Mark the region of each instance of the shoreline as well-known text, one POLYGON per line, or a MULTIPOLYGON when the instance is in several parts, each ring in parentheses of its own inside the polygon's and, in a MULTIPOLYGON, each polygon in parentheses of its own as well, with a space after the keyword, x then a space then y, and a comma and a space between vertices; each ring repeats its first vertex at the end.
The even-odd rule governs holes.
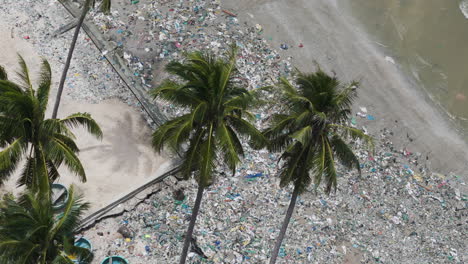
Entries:
POLYGON ((362 80, 354 110, 359 111, 359 106, 367 107, 376 117, 375 121, 363 121, 357 125, 367 127, 372 135, 377 135, 382 128, 391 128, 396 134, 392 141, 398 146, 428 156, 432 170, 446 174, 461 174, 466 179, 468 152, 467 144, 450 120, 446 120, 442 111, 434 104, 422 87, 417 87, 397 66, 385 60, 386 56, 378 46, 370 41, 363 29, 356 24, 348 10, 342 10, 335 1, 329 2, 321 0, 264 1, 243 1, 235 4, 223 1, 227 8, 238 13, 240 18, 262 26, 264 33, 272 47, 277 48, 282 56, 291 56, 293 64, 305 71, 311 71, 315 60, 326 70, 335 71, 340 79, 346 82, 356 78, 362 80), (279 46, 283 43, 289 44, 290 49, 280 51, 279 46), (303 43, 303 48, 298 47, 298 43, 303 43), (412 140, 406 140, 408 135, 412 140))
MULTIPOLYGON (((426 101, 434 106, 446 119, 451 129, 455 130, 462 139, 468 144, 468 119, 451 113, 447 105, 444 105, 441 101, 436 98, 437 94, 428 87, 428 83, 421 80, 418 75, 410 70, 411 66, 412 66, 410 62, 401 62, 397 61, 396 64, 401 75, 405 78, 405 82, 413 89, 417 90, 426 101)), ((380 43, 381 40, 376 36, 372 35, 368 30, 367 26, 356 17, 356 12, 352 10, 351 1, 343 1, 339 6, 347 13, 347 17, 359 30, 361 35, 383 56, 390 56, 391 61, 396 56, 401 57, 401 54, 395 54, 395 49, 380 43)), ((423 60, 423 62, 427 66, 434 66, 423 60)), ((407 58, 403 56, 402 60, 407 58)))
MULTIPOLYGON (((243 48, 239 63, 243 74, 252 79, 251 86, 283 73, 291 61, 306 69, 312 65, 314 57, 327 70, 335 69, 339 78, 344 81, 365 76, 353 113, 366 108, 368 114, 375 116, 375 120, 356 117, 357 126, 366 128, 376 138, 377 152, 374 157, 355 146, 363 166, 363 178, 338 166, 340 176, 337 193, 327 196, 310 190, 299 197, 297 206, 288 231, 279 263, 344 263, 348 264, 384 262, 407 263, 441 262, 453 259, 461 263, 468 257, 463 250, 464 232, 462 216, 466 195, 458 189, 465 179, 426 172, 426 167, 436 166, 417 162, 422 156, 407 153, 429 141, 416 138, 410 143, 406 133, 411 132, 406 126, 409 121, 404 118, 395 123, 395 118, 405 116, 411 110, 401 109, 395 116, 387 111, 404 104, 392 105, 392 93, 376 92, 371 84, 380 83, 373 79, 382 75, 388 83, 402 78, 377 51, 373 54, 360 46, 363 40, 349 32, 350 25, 345 25, 334 6, 322 0, 260 1, 239 0, 234 8, 227 3, 221 7, 236 13, 240 19, 238 24, 217 9, 210 10, 207 17, 218 17, 206 22, 207 33, 194 38, 208 40, 205 46, 212 47, 210 43, 217 42, 216 33, 218 24, 232 22, 234 30, 246 31, 239 40, 249 48, 243 48), (263 29, 261 34, 255 30, 256 18, 263 29), (281 59, 268 60, 268 56, 280 53, 281 59), (291 47, 287 50, 280 50, 279 45, 285 43, 291 47), (350 44, 335 40, 351 40, 350 44), (294 56, 292 60, 283 60, 289 56, 294 56), (380 131, 387 126, 390 131, 380 131), (368 68, 372 78, 366 75, 368 68), (303 48, 297 47, 301 41, 303 48), (358 57, 362 52, 366 57, 358 57), (367 68, 356 67, 362 64, 367 68)), ((276 237, 290 198, 291 188, 279 189, 275 166, 278 155, 248 148, 243 162, 233 177, 219 177, 205 194, 194 234, 200 247, 209 258, 205 263, 266 263, 269 251, 276 237), (249 175, 260 172, 262 176, 251 179, 249 175)), ((196 192, 194 180, 179 182, 171 176, 165 180, 161 189, 149 197, 143 197, 135 208, 114 217, 106 218, 80 234, 92 241, 96 258, 92 263, 98 263, 108 255, 122 255, 132 263, 176 263, 181 243, 181 238, 185 232, 196 192), (183 187, 187 199, 177 202, 173 197, 173 191, 183 187), (117 230, 122 226, 129 228, 134 235, 125 239, 117 230)), ((152 8, 141 5, 124 5, 127 9, 157 11, 176 18, 181 4, 175 1, 152 8)), ((138 35, 139 51, 129 41, 127 49, 135 48, 142 56, 134 56, 129 51, 129 63, 144 64, 145 44, 138 35)), ((395 93, 414 97, 417 93, 388 85, 395 93)), ((185 2, 190 19, 197 19, 199 14, 190 13, 195 3, 185 2)), ((102 56, 94 51, 91 56, 82 53, 91 61, 99 61, 102 56)), ((114 23, 127 18, 127 12, 113 17, 114 23)), ((65 23, 62 9, 53 8, 61 13, 54 18, 65 23)), ((90 78, 89 85, 94 88, 102 80, 90 78)), ((35 49, 48 42, 41 39, 34 44, 35 49)), ((192 261, 203 261, 193 252, 190 256, 192 261)), ((48 12, 38 3, 33 10, 48 12)), ((159 46, 162 41, 155 40, 147 45, 159 46)), ((427 112, 419 120, 413 117, 420 125, 426 118, 427 112)), ((422 110, 435 111, 423 103, 422 110)), ((111 66, 99 64, 104 72, 111 66)), ((206 9, 217 5, 207 1, 206 9)), ((164 26, 169 27, 173 25, 163 19, 164 26)), ((194 44, 183 49, 198 48, 194 44)), ((182 45, 192 41, 189 36, 182 45)), ((412 129, 423 131, 424 126, 412 129)), ((261 120, 267 116, 260 112, 261 120)), ((104 21, 100 16, 96 23, 104 21)), ((127 209, 128 202, 121 205, 127 209)), ((257 125, 264 124, 259 119, 257 125)), ((116 10, 123 6, 115 5, 116 10)))

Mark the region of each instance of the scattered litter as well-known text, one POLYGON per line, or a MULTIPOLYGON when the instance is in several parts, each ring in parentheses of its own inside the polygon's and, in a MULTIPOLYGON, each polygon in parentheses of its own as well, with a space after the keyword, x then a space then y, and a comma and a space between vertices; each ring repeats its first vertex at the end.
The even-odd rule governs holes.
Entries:
POLYGON ((237 17, 238 16, 233 13, 227 10, 222 10, 225 14, 229 14, 228 15, 233 17, 237 17))
MULTIPOLYGON (((300 196, 280 254, 280 263, 323 263, 330 262, 343 263, 350 254, 359 253, 361 263, 406 263, 410 257, 413 263, 467 263, 464 253, 466 206, 468 197, 457 188, 464 184, 463 177, 454 177, 430 172, 423 158, 409 151, 398 149, 390 140, 392 131, 384 129, 376 138, 376 153, 371 157, 358 140, 352 145, 361 163, 362 177, 340 165, 336 168, 340 175, 337 194, 329 197, 309 190, 300 196)), ((209 49, 217 54, 223 54, 227 48, 225 44, 237 41, 239 48, 238 68, 244 85, 250 89, 273 84, 279 75, 289 77, 292 69, 289 59, 282 58, 276 49, 270 46, 260 34, 263 29, 260 25, 247 26, 235 16, 224 13, 218 1, 185 1, 166 0, 141 2, 134 1, 113 5, 111 17, 93 10, 89 17, 109 41, 115 43, 116 49, 108 51, 107 56, 119 56, 125 60, 135 81, 141 82, 149 88, 160 81, 163 65, 171 60, 180 59, 183 51, 209 49)), ((278 189, 277 164, 279 155, 246 148, 244 158, 234 174, 219 175, 204 195, 194 234, 196 245, 190 254, 190 263, 266 263, 291 196, 292 188, 278 189)), ((131 264, 150 263, 177 263, 184 236, 192 211, 197 189, 195 181, 180 182, 171 177, 177 184, 161 184, 158 191, 141 201, 136 208, 114 217, 106 218, 83 233, 93 243, 96 260, 112 255, 124 256, 131 264)), ((74 99, 92 102, 117 97, 132 105, 137 103, 105 61, 101 61, 102 54, 92 47, 92 43, 84 34, 79 37, 76 54, 80 54, 80 60, 72 64, 73 72, 81 73, 80 77, 70 74, 67 79, 67 94, 74 99)), ((0 5, 0 10, 9 24, 16 25, 19 36, 27 36, 44 45, 37 45, 38 52, 56 65, 62 65, 70 40, 62 36, 52 38, 52 32, 64 24, 68 15, 60 5, 48 5, 46 0, 33 1, 17 1, 14 6, 16 12, 24 12, 25 17, 31 17, 31 12, 44 12, 42 20, 34 30, 25 26, 9 10, 9 5, 0 5)), ((264 108, 254 112, 256 124, 261 128, 277 109, 264 108)), ((165 102, 158 102, 168 116, 178 115, 185 111, 165 102)), ((358 110, 356 116, 371 120, 366 108, 358 110)), ((350 122, 355 126, 362 120, 353 116, 350 122)), ((275 95, 265 94, 265 98, 271 100, 275 95)), ((279 47, 284 50, 289 48, 285 43, 279 47)), ((384 58, 394 64, 393 58, 384 58)))
POLYGON ((387 57, 386 55, 385 60, 393 64, 395 64, 395 63, 394 59, 388 56, 387 57))

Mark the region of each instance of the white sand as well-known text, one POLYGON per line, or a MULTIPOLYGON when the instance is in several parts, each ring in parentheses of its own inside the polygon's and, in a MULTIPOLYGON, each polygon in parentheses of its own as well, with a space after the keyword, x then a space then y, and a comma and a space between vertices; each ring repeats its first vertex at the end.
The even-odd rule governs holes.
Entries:
MULTIPOLYGON (((119 198, 170 169, 171 162, 168 158, 156 154, 150 146, 150 139, 151 131, 137 110, 116 99, 104 101, 98 104, 91 104, 73 101, 66 96, 65 91, 59 111, 59 118, 75 112, 89 112, 99 124, 104 134, 104 139, 100 141, 89 135, 82 129, 76 129, 77 143, 81 150, 79 157, 85 168, 88 181, 84 183, 80 183, 77 178, 65 169, 60 169, 62 177, 57 181, 66 185, 75 184, 78 191, 84 195, 86 201, 91 203, 89 214, 119 198)), ((9 26, 0 24, 0 35, 5 37, 0 42, 0 63, 8 70, 10 80, 14 78, 18 63, 16 53, 19 52, 25 59, 31 72, 31 76, 36 76, 41 57, 35 53, 33 45, 21 38, 11 38, 9 26)), ((56 70, 53 76, 54 85, 49 101, 48 116, 50 117, 59 77, 56 70)), ((13 191, 17 192, 15 185, 16 177, 12 177, 9 181, 0 191, 7 192, 13 191)), ((62 66, 52 65, 55 70, 62 66)), ((78 79, 81 75, 74 75, 78 79)))

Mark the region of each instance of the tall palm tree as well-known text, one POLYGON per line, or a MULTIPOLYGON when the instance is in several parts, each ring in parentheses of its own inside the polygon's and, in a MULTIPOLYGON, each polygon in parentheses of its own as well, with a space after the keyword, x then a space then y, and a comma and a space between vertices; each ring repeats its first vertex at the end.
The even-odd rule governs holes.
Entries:
POLYGON ((16 169, 22 158, 26 161, 18 182, 19 185, 25 185, 29 187, 35 186, 39 183, 34 170, 44 159, 48 170, 48 175, 53 182, 59 175, 57 168, 63 163, 85 183, 86 175, 83 167, 77 156, 79 150, 74 141, 75 136, 69 129, 78 126, 84 126, 90 133, 98 138, 102 138, 102 131, 92 117, 87 113, 75 113, 63 119, 45 119, 45 115, 51 83, 51 70, 47 61, 43 59, 40 74, 40 81, 37 91, 33 89, 27 66, 23 58, 19 56, 21 70, 17 73, 21 82, 18 84, 8 80, 0 80, 0 148, 4 148, 0 152, 0 184, 7 180, 16 169))
MULTIPOLYGON (((73 264, 72 260, 77 259, 90 262, 92 256, 91 252, 86 249, 74 246, 74 231, 79 225, 80 221, 80 217, 88 207, 88 203, 83 203, 80 197, 74 195, 74 189, 72 185, 69 190, 70 198, 67 202, 62 212, 58 215, 54 215, 51 200, 49 195, 50 191, 48 184, 45 184, 46 188, 41 190, 28 190, 16 200, 12 195, 6 195, 0 203, 0 263, 9 264, 25 263, 26 264, 60 264, 62 263, 73 264)), ((47 182, 47 174, 40 177, 47 182)))
POLYGON ((281 101, 284 105, 281 113, 274 115, 272 126, 263 132, 270 141, 268 147, 270 151, 283 151, 280 160, 284 161, 279 171, 280 182, 281 188, 293 183, 294 188, 289 206, 270 260, 270 264, 275 263, 299 194, 303 193, 312 181, 317 188, 324 178, 326 184, 325 191, 328 195, 333 188, 336 192, 337 180, 337 175, 334 162, 336 158, 348 168, 356 168, 360 174, 359 160, 342 137, 350 136, 354 139, 363 139, 372 146, 372 138, 366 135, 358 129, 346 126, 351 111, 350 107, 356 94, 357 82, 353 82, 345 88, 335 76, 331 77, 319 68, 317 72, 309 74, 298 72, 295 79, 296 87, 284 78, 279 79, 284 97, 281 101))
POLYGON ((243 88, 237 78, 238 74, 236 67, 236 52, 234 47, 229 54, 228 60, 217 58, 211 54, 207 53, 196 52, 185 55, 185 62, 171 62, 166 67, 166 71, 178 77, 181 82, 166 80, 158 87, 152 90, 152 95, 166 100, 190 110, 190 113, 184 114, 166 122, 155 131, 152 137, 152 144, 159 153, 164 146, 168 146, 174 150, 182 152, 181 173, 186 180, 193 176, 198 184, 198 190, 189 226, 186 234, 180 264, 185 263, 196 220, 200 207, 203 191, 213 182, 215 168, 219 165, 225 165, 234 174, 237 165, 244 152, 239 136, 248 137, 253 145, 265 144, 265 140, 261 133, 248 121, 242 117, 253 117, 246 109, 255 103, 258 90, 250 92, 243 88))
MULTIPOLYGON (((52 118, 57 118, 58 110, 60 103, 66 78, 73 54, 79 33, 85 18, 90 8, 95 6, 96 0, 85 0, 83 7, 83 9, 75 29, 71 44, 69 50, 63 72, 60 80, 59 87, 57 93, 52 115, 52 118)), ((101 5, 101 11, 105 13, 109 13, 111 6, 111 0, 102 0, 101 5)), ((62 1, 69 1, 67 0, 59 0, 62 1)))

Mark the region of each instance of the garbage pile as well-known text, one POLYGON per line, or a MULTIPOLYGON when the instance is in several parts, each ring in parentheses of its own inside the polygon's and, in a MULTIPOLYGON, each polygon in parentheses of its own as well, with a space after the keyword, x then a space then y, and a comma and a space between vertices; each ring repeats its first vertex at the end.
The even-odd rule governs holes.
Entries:
MULTIPOLYGON (((139 77, 143 86, 149 89, 157 84, 167 76, 164 72, 164 66, 168 61, 181 59, 183 52, 198 50, 208 50, 218 55, 225 55, 231 44, 236 44, 238 48, 238 67, 246 87, 251 89, 274 84, 280 75, 288 75, 291 71, 291 64, 288 58, 283 58, 273 49, 269 47, 263 35, 263 30, 260 25, 252 26, 241 24, 236 15, 229 11, 221 8, 220 1, 172 1, 126 1, 119 5, 114 5, 110 15, 105 15, 97 10, 91 13, 94 22, 109 41, 115 43, 116 52, 125 59, 134 76, 139 77)), ((179 114, 181 110, 163 101, 158 101, 164 112, 170 115, 179 114)))
MULTIPOLYGON (((406 263, 461 263, 467 258, 464 245, 467 197, 455 187, 463 183, 461 177, 430 172, 422 155, 394 147, 389 138, 391 131, 384 129, 377 137, 377 151, 374 156, 355 142, 355 147, 362 164, 363 177, 340 168, 339 191, 330 197, 312 189, 300 197, 280 253, 280 263, 406 263)), ((129 66, 149 89, 165 77, 161 65, 173 59, 181 59, 182 52, 208 49, 218 54, 224 53, 228 47, 225 43, 236 43, 239 48, 238 67, 249 89, 274 84, 279 76, 290 76, 291 64, 267 44, 261 25, 250 26, 240 23, 233 12, 222 9, 218 1, 132 1, 115 8, 111 17, 95 12, 94 21, 111 40, 116 42, 129 66)), ((276 176, 278 155, 262 151, 254 151, 247 148, 246 155, 240 167, 233 176, 221 169, 216 182, 205 192, 191 247, 190 263, 266 263, 278 232, 291 196, 292 189, 279 189, 276 176)), ((96 251, 97 256, 112 255, 123 255, 132 263, 177 263, 196 193, 196 182, 177 182, 174 177, 171 186, 145 200, 136 209, 113 219, 108 218, 83 234, 99 241, 96 251), (133 237, 123 237, 115 232, 122 225, 133 231, 133 237), (104 236, 96 236, 97 232, 104 232, 104 236)), ((377 119, 363 106, 350 121, 350 125, 365 129, 362 125, 377 119)), ((263 127, 267 119, 278 107, 256 111, 257 127, 263 127)), ((168 115, 179 115, 183 110, 167 104, 165 110, 168 115)), ((289 49, 288 45, 281 45, 280 49, 289 49)))
MULTIPOLYGON (((55 89, 60 79, 74 31, 74 28, 64 33, 60 33, 60 29, 75 21, 57 0, 30 0, 18 1, 6 0, 0 6, 1 22, 11 34, 3 36, 7 38, 21 38, 32 44, 37 54, 48 60, 52 68, 54 85, 55 89)), ((76 46, 74 54, 67 78, 63 95, 66 98, 76 101, 95 103, 112 98, 118 98, 132 106, 137 106, 137 101, 128 89, 124 86, 119 77, 113 70, 88 36, 81 31, 76 46)), ((30 69, 33 76, 37 69, 30 69)), ((27 63, 30 58, 25 57, 27 63)))
MULTIPOLYGON (((329 197, 312 188, 300 197, 281 249, 279 263, 465 263, 468 258, 466 247, 468 196, 459 190, 459 186, 466 184, 460 175, 443 175, 433 172, 427 167, 424 155, 393 145, 389 138, 393 131, 382 129, 380 134, 375 134, 377 146, 375 155, 363 149, 359 142, 353 143, 362 165, 362 176, 339 167, 338 191, 329 197)), ((177 1, 173 0, 147 1, 128 0, 114 4, 111 17, 93 11, 90 18, 115 45, 134 73, 148 89, 164 78, 163 65, 173 59, 180 59, 183 51, 208 49, 220 54, 226 51, 228 43, 236 43, 239 48, 238 66, 246 84, 250 89, 273 84, 279 76, 288 76, 292 69, 288 58, 282 58, 266 41, 261 25, 250 26, 243 23, 230 10, 223 10, 218 1, 200 0, 177 1)), ((276 176, 278 155, 262 151, 253 151, 248 146, 243 163, 233 175, 219 171, 217 180, 205 193, 195 229, 189 263, 266 263, 276 238, 292 193, 292 188, 280 189, 276 176)), ((82 234, 93 243, 96 263, 109 255, 121 255, 133 263, 177 263, 196 194, 196 182, 179 182, 174 178, 168 178, 166 187, 144 200, 133 210, 116 217, 104 219, 82 234)), ((70 17, 56 0, 13 1, 7 0, 8 4, 0 6, 3 21, 11 25, 13 34, 23 37, 34 44, 39 53, 51 61, 56 79, 65 60, 72 32, 53 37, 51 31, 69 22, 70 17), (34 28, 27 23, 31 19, 36 20, 34 28)), ((94 102, 112 97, 119 97, 131 105, 137 105, 128 90, 122 86, 100 52, 95 49, 86 35, 81 33, 67 82, 65 93, 73 99, 94 102)), ((367 108, 362 108, 349 122, 353 125, 363 129, 363 123, 378 119, 378 115, 369 114, 367 108)), ((262 127, 275 108, 257 110, 257 126, 262 127)), ((182 110, 163 102, 157 102, 165 105, 165 111, 170 115, 178 115, 182 110)), ((277 48, 286 49, 293 48, 285 44, 277 48)))
MULTIPOLYGON (((466 259, 467 208, 468 196, 459 192, 457 186, 464 183, 460 176, 432 173, 426 170, 422 157, 416 153, 395 148, 386 136, 392 131, 384 130, 378 139, 377 153, 372 155, 356 146, 360 159, 363 173, 361 178, 355 173, 339 169, 340 178, 337 192, 329 197, 312 189, 299 197, 295 211, 280 252, 280 263, 344 263, 346 259, 350 263, 464 263, 466 259)), ((266 263, 287 208, 292 191, 279 189, 276 174, 276 156, 260 150, 258 154, 250 153, 234 176, 220 172, 217 181, 205 192, 194 235, 195 244, 199 250, 192 249, 189 263, 266 263)), ((97 255, 106 254, 123 255, 132 263, 177 263, 196 194, 196 182, 180 182, 171 177, 169 186, 145 200, 134 210, 113 219, 104 220, 82 234, 99 245, 95 247, 97 255), (132 229, 132 237, 116 236, 116 230, 122 226, 132 229), (96 232, 104 232, 104 236, 98 236, 96 232)))

